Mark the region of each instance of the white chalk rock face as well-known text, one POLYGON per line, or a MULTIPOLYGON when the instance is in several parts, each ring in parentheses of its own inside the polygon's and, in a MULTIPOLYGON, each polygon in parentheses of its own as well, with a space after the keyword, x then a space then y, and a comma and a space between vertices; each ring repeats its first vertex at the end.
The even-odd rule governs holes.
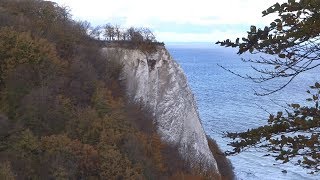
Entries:
POLYGON ((117 54, 124 66, 123 69, 122 78, 126 84, 126 92, 130 99, 136 102, 141 103, 153 114, 157 124, 158 132, 163 140, 178 146, 181 154, 184 158, 192 163, 196 164, 200 163, 206 167, 214 168, 218 172, 217 164, 209 148, 206 136, 199 117, 195 100, 184 73, 180 66, 176 63, 164 47, 159 47, 155 53, 150 54, 146 54, 138 50, 134 50, 114 48, 104 48, 103 51, 107 56, 110 54, 117 54))

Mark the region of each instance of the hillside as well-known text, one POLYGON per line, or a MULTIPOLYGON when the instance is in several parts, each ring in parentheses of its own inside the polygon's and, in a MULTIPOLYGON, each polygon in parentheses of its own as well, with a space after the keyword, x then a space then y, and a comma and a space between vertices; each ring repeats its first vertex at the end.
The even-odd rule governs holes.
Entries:
MULTIPOLYGON (((140 104, 130 103, 125 92, 125 88, 119 79, 123 66, 117 59, 104 56, 100 53, 102 42, 92 38, 87 33, 90 27, 88 23, 76 21, 72 19, 68 9, 48 1, 36 0, 0 0, 0 179, 216 179, 220 178, 217 173, 204 169, 200 166, 192 166, 181 158, 177 148, 161 140, 155 127, 153 116, 141 108, 140 104)), ((223 179, 229 179, 233 177, 231 168, 228 161, 219 150, 214 142, 210 141, 209 146, 213 152, 223 179)))

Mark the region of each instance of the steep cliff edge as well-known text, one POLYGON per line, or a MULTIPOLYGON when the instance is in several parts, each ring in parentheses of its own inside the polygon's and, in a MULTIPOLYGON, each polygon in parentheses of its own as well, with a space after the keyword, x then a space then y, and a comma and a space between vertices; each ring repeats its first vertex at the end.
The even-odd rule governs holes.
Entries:
POLYGON ((111 55, 116 57, 124 64, 122 77, 126 85, 126 91, 129 98, 134 101, 140 103, 152 113, 156 121, 158 132, 164 141, 178 146, 180 152, 183 157, 194 165, 200 165, 206 168, 214 169, 218 172, 217 164, 209 148, 207 139, 198 114, 196 103, 183 71, 180 66, 176 63, 164 47, 159 47, 155 53, 147 54, 137 50, 133 50, 118 48, 109 48, 103 48, 103 53, 107 56, 111 55))

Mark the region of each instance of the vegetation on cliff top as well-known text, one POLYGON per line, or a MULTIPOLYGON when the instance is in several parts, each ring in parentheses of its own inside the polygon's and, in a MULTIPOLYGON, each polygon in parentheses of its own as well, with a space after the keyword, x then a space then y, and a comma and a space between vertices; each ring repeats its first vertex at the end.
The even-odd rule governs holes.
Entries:
POLYGON ((120 25, 117 25, 107 24, 103 26, 98 26, 89 30, 89 36, 93 38, 104 42, 104 45, 108 47, 120 47, 130 49, 138 49, 145 53, 151 53, 156 52, 158 46, 164 46, 164 45, 163 41, 162 43, 157 41, 155 36, 152 31, 148 28, 139 28, 131 27, 127 29, 123 27, 122 29, 120 25))
MULTIPOLYGON (((35 0, 0 0, 0 179, 197 179, 212 178, 217 176, 216 172, 204 171, 199 167, 190 168, 187 162, 183 161, 180 157, 177 149, 163 142, 157 134, 152 119, 137 105, 128 103, 118 79, 121 67, 116 58, 101 57, 100 50, 101 43, 88 34, 90 27, 88 23, 73 20, 67 9, 49 1, 35 0)), ((220 154, 221 161, 219 167, 226 167, 230 169, 221 174, 227 179, 232 178, 232 171, 227 160, 220 154)), ((211 144, 211 148, 217 148, 215 144, 211 144)))

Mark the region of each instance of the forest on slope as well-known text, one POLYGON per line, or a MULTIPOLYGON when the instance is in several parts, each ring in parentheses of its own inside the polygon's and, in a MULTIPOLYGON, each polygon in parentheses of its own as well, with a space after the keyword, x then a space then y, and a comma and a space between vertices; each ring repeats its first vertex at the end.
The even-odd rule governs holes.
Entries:
MULTIPOLYGON (((162 142, 156 130, 152 117, 142 110, 140 106, 128 102, 125 95, 124 89, 118 79, 122 66, 117 61, 116 56, 108 60, 100 54, 101 42, 88 35, 89 25, 85 22, 73 20, 68 8, 60 6, 50 1, 34 0, 0 0, 0 179, 189 179, 199 179, 214 178, 216 174, 204 170, 199 167, 190 168, 188 164, 180 158, 177 148, 162 142)), ((221 153, 214 142, 210 140, 209 144, 218 162, 220 172, 223 178, 228 179, 232 178, 232 171, 225 156, 221 153)))

